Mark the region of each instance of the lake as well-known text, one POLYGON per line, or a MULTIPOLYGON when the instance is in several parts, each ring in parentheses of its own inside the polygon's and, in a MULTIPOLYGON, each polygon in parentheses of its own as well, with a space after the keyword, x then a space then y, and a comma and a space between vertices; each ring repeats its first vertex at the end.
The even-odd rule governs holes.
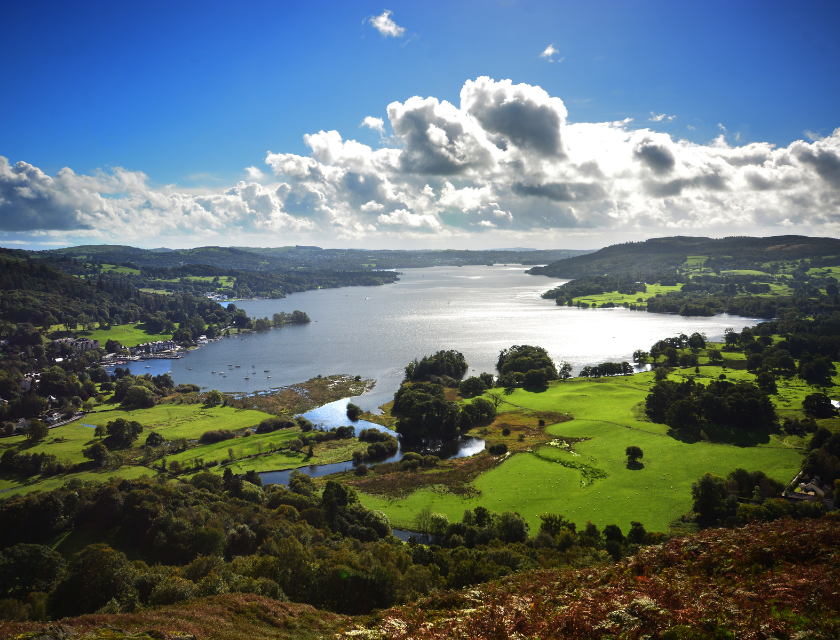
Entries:
POLYGON ((311 317, 311 324, 288 326, 262 333, 251 332, 214 342, 193 351, 181 360, 134 363, 133 373, 169 370, 177 383, 187 382, 222 391, 250 392, 302 382, 317 375, 349 374, 377 380, 374 390, 353 401, 364 409, 374 410, 392 398, 403 377, 405 364, 441 349, 456 349, 464 354, 470 366, 469 375, 494 371, 500 350, 520 343, 544 347, 556 362, 569 361, 577 373, 583 366, 608 361, 631 361, 634 349, 647 349, 659 339, 684 333, 703 332, 711 339, 720 339, 726 327, 741 328, 756 324, 760 320, 726 315, 703 318, 614 309, 581 309, 557 306, 553 300, 540 299, 540 294, 566 281, 526 274, 524 266, 500 266, 438 267, 406 270, 395 284, 376 287, 355 287, 295 293, 284 299, 235 302, 252 317, 271 317, 275 312, 301 310, 311 317), (227 363, 242 365, 228 372, 227 363))

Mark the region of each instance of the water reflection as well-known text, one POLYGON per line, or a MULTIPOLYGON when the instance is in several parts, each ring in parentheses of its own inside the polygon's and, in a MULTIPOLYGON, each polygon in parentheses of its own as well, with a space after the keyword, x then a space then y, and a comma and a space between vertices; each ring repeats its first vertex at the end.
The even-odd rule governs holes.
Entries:
MULTIPOLYGON (((448 459, 472 456, 485 449, 485 440, 468 436, 463 436, 455 440, 447 441, 427 441, 421 444, 404 445, 398 437, 399 447, 396 453, 390 456, 372 461, 376 463, 396 462, 403 458, 404 453, 411 451, 423 455, 435 455, 444 460, 448 459)), ((358 401, 358 397, 339 400, 322 406, 304 414, 318 429, 326 430, 343 426, 353 426, 356 435, 363 429, 372 429, 391 434, 395 433, 380 425, 364 420, 352 422, 345 416, 348 402, 358 401)), ((349 461, 322 465, 310 465, 296 469, 314 478, 340 473, 352 472, 355 464, 349 461)), ((288 485, 288 479, 293 470, 264 472, 259 474, 264 484, 278 484, 288 485)))

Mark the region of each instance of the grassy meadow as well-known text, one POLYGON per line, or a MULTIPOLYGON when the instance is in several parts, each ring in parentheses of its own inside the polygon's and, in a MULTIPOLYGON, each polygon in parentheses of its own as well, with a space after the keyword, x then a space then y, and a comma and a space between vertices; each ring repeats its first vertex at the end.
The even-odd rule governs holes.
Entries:
MULTIPOLYGON (((625 377, 581 379, 552 383, 546 391, 536 392, 518 389, 509 395, 497 388, 490 392, 502 398, 497 419, 484 437, 516 449, 500 464, 471 481, 472 492, 455 493, 440 485, 427 486, 406 496, 361 494, 364 505, 384 511, 398 526, 410 528, 417 513, 426 507, 459 521, 464 511, 481 505, 495 511, 510 510, 520 513, 535 531, 539 524, 539 515, 546 512, 561 513, 582 527, 589 519, 600 527, 614 523, 627 530, 632 519, 643 523, 647 529, 667 532, 671 522, 691 509, 691 484, 708 471, 724 477, 737 467, 761 471, 786 484, 800 469, 803 439, 781 433, 727 434, 736 444, 714 442, 716 433, 709 434, 710 441, 688 442, 669 436, 667 425, 650 422, 644 415, 644 400, 653 382, 652 372, 625 377), (568 416, 574 419, 547 425, 542 438, 518 439, 523 430, 513 427, 509 436, 501 436, 503 426, 518 423, 509 417, 523 414, 568 416), (628 468, 625 449, 634 444, 644 451, 641 468, 628 468), (571 446, 552 446, 551 439, 571 446)), ((781 418, 801 413, 801 399, 815 390, 797 378, 777 380, 780 392, 772 397, 781 418)), ((755 376, 742 369, 732 369, 733 359, 726 368, 701 366, 699 375, 692 369, 677 369, 670 377, 675 380, 691 377, 702 384, 716 378, 724 370, 729 380, 754 380, 755 376)), ((724 357, 742 355, 725 351, 724 357)))

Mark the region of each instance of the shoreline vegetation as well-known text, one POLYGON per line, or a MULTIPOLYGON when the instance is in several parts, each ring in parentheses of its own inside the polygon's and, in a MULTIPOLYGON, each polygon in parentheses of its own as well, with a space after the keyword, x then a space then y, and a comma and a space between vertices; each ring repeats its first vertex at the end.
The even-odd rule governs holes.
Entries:
POLYGON ((106 349, 77 352, 47 338, 52 327, 80 326, 88 332, 105 323, 128 341, 140 331, 196 337, 211 327, 261 331, 276 323, 186 292, 189 287, 244 285, 244 276, 179 274, 180 291, 165 296, 141 293, 126 281, 147 269, 75 254, 55 260, 87 270, 71 276, 17 254, 3 258, 3 367, 0 372, 4 437, 0 437, 0 584, 0 636, 36 632, 55 619, 85 631, 111 624, 130 631, 174 629, 165 612, 183 616, 180 630, 220 637, 268 637, 282 629, 293 637, 447 637, 456 629, 473 638, 499 632, 578 637, 650 635, 677 640, 758 632, 834 637, 840 629, 837 595, 823 587, 837 583, 836 567, 824 559, 835 550, 840 524, 831 502, 840 489, 840 416, 832 401, 840 382, 836 363, 840 357, 840 240, 775 238, 726 240, 671 238, 566 257, 533 273, 575 273, 574 280, 550 292, 559 304, 613 306, 697 315, 740 309, 768 319, 713 343, 701 334, 666 336, 633 352, 632 363, 591 363, 577 375, 538 346, 514 345, 502 350, 495 371, 465 378, 469 366, 459 351, 440 351, 406 364, 404 383, 378 416, 352 405, 344 425, 321 431, 300 415, 314 407, 367 392, 376 382, 347 374, 321 377, 265 393, 229 394, 118 368, 111 375, 98 364, 106 349), (378 462, 377 453, 396 450, 396 436, 412 444, 467 435, 483 439, 487 449, 469 457, 445 460, 408 452, 395 462, 378 462), (346 461, 348 471, 318 478, 291 472, 287 486, 263 484, 260 472, 346 461), (354 437, 351 414, 389 429, 354 437), (81 409, 85 416, 51 430, 44 421, 81 409), (390 534, 394 526, 430 537, 402 543, 390 534), (41 376, 25 390, 21 383, 36 368, 41 376), (713 591, 720 595, 712 606, 698 596, 713 591), (213 614, 225 621, 209 630, 206 619, 213 614), (751 615, 729 616, 733 606, 751 615))

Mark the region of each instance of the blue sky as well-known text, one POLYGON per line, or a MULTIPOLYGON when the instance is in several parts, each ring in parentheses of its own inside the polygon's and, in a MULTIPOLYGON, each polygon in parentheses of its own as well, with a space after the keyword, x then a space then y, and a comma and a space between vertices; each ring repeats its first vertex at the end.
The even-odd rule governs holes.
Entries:
POLYGON ((0 131, 0 246, 41 246, 116 241, 145 246, 318 243, 323 246, 509 246, 514 239, 535 246, 599 246, 621 239, 675 234, 722 235, 733 230, 764 235, 793 232, 836 236, 840 202, 840 91, 840 2, 509 2, 118 3, 19 3, 5 7, 0 27, 0 51, 5 61, 3 115, 0 131), (518 126, 548 109, 561 123, 555 157, 529 154, 549 133, 532 128, 528 141, 476 111, 478 102, 503 92, 497 106, 521 101, 518 126), (462 158, 446 170, 405 160, 435 143, 462 158), (414 97, 450 103, 459 113, 428 115, 428 103, 390 113, 391 103, 405 105, 414 97), (445 130, 447 138, 411 138, 407 127, 422 111, 424 132, 445 130), (474 90, 472 111, 463 103, 465 85, 484 77, 494 80, 474 90), (289 165, 291 155, 319 165, 304 175, 289 165), (303 136, 336 130, 341 137, 308 144, 303 136), (359 125, 368 116, 382 119, 381 131, 359 125), (463 122, 478 124, 468 140, 459 138, 463 122), (369 151, 345 149, 348 139, 363 143, 369 151), (372 188, 346 185, 360 176, 372 188))

